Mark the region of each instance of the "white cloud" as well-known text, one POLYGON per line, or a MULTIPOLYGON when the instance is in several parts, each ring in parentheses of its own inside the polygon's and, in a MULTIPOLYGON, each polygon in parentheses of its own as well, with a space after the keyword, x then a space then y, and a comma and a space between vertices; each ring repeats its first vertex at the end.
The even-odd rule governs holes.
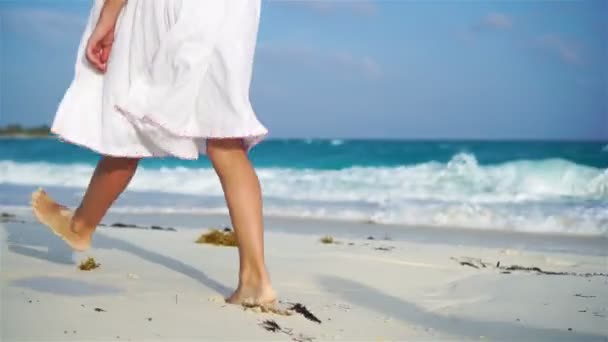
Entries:
POLYGON ((358 76, 368 79, 377 79, 382 77, 382 68, 371 56, 357 56, 344 51, 326 51, 308 46, 300 45, 283 45, 263 43, 258 48, 257 54, 261 61, 267 61, 273 63, 280 63, 284 65, 292 65, 295 67, 299 67, 303 66, 315 69, 329 68, 332 72, 358 76))
POLYGON ((502 13, 495 12, 491 12, 482 18, 480 22, 479 22, 472 27, 472 31, 477 32, 491 30, 507 30, 513 28, 513 22, 511 18, 507 15, 502 13))
POLYGON ((47 42, 52 44, 58 41, 65 40, 70 41, 81 34, 86 24, 86 17, 74 12, 55 9, 36 7, 29 7, 25 8, 8 8, 0 9, 0 16, 2 20, 2 29, 15 32, 26 35, 30 38, 47 42))
POLYGON ((360 72, 368 78, 375 79, 381 77, 382 73, 381 69, 378 63, 372 58, 368 56, 361 57, 357 57, 349 53, 341 52, 330 54, 328 56, 330 59, 331 63, 335 63, 349 69, 356 70, 360 72))
MULTIPOLYGON (((536 37, 532 34, 524 32, 520 32, 518 38, 523 41, 530 42, 532 46, 542 48, 556 56, 564 62, 571 65, 580 65, 584 62, 581 54, 580 47, 576 44, 565 40, 560 36, 553 34, 542 35, 536 37)), ((460 40, 468 43, 472 42, 476 34, 483 31, 503 31, 513 29, 513 20, 506 14, 495 12, 491 12, 482 18, 481 21, 471 27, 470 31, 459 35, 460 40)))
POLYGON ((324 14, 331 13, 342 10, 346 10, 358 14, 368 16, 375 15, 378 11, 376 1, 370 0, 267 0, 269 3, 301 8, 315 11, 324 14))
POLYGON ((549 35, 544 35, 537 38, 537 41, 540 46, 555 54, 565 63, 575 65, 579 65, 583 63, 582 57, 581 56, 580 49, 574 44, 566 41, 560 37, 554 34, 547 34, 549 35))

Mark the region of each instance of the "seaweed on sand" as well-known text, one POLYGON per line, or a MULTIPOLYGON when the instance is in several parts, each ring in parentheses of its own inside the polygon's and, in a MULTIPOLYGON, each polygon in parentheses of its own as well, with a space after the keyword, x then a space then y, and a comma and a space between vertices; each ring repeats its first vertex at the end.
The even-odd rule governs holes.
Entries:
POLYGON ((306 308, 307 307, 300 303, 295 303, 288 309, 294 311, 302 315, 309 320, 320 324, 323 323, 319 319, 306 308))
POLYGON ((336 242, 334 238, 332 236, 329 235, 322 237, 320 240, 321 243, 326 244, 334 244, 336 242))
POLYGON ((495 265, 493 263, 485 262, 478 258, 462 257, 459 258, 451 257, 451 259, 457 262, 461 265, 471 267, 476 269, 487 268, 493 268, 500 271, 501 274, 510 274, 517 271, 535 273, 541 275, 557 275, 568 276, 591 277, 608 277, 608 273, 598 272, 579 273, 575 272, 553 271, 545 270, 535 266, 508 265, 508 266, 501 264, 499 260, 495 265))
POLYGON ((262 322, 261 325, 265 330, 272 332, 277 332, 281 331, 282 333, 283 329, 273 320, 266 320, 262 322))
POLYGON ((220 246, 237 246, 236 234, 232 231, 221 231, 217 229, 213 229, 213 230, 207 233, 201 235, 195 242, 198 243, 203 243, 215 245, 220 246))
POLYGON ((83 260, 79 266, 79 269, 85 271, 89 271, 97 268, 101 265, 98 263, 96 263, 95 259, 91 257, 90 257, 84 261, 83 260))

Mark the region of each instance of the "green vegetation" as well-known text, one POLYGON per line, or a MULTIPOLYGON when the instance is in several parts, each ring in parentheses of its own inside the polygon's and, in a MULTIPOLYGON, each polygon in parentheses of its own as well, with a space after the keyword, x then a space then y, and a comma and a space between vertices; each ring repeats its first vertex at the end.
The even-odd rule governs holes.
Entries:
POLYGON ((50 131, 50 127, 46 125, 39 126, 33 127, 23 127, 17 124, 12 124, 4 127, 0 127, 0 136, 45 136, 49 135, 50 131))

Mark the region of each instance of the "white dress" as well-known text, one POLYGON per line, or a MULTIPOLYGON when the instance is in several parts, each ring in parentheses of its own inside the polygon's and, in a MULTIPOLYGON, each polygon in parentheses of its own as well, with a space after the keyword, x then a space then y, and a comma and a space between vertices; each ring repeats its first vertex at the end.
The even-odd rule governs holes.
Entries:
POLYGON ((105 75, 97 71, 86 60, 86 44, 99 16, 104 0, 95 0, 78 52, 74 78, 60 104, 51 130, 63 140, 86 147, 104 155, 127 157, 154 157, 173 156, 185 159, 195 159, 206 152, 206 138, 241 138, 247 151, 265 137, 267 130, 258 120, 250 104, 249 89, 261 7, 261 0, 128 0, 120 15, 116 28, 114 44, 105 75))

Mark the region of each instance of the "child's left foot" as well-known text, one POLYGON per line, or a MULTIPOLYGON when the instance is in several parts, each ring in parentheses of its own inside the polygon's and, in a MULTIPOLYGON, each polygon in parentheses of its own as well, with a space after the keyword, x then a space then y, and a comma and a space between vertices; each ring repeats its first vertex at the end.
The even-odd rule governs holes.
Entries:
POLYGON ((91 234, 79 234, 73 231, 71 225, 73 213, 67 208, 58 204, 43 191, 39 189, 32 194, 31 199, 31 203, 34 214, 39 221, 50 228, 52 232, 60 237, 73 249, 77 251, 85 251, 90 247, 91 239, 91 234))

